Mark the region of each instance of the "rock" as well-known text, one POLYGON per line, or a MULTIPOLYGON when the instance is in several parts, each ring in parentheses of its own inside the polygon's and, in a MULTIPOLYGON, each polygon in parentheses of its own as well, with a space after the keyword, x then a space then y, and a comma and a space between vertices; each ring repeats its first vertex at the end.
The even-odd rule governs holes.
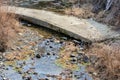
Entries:
POLYGON ((27 24, 28 27, 33 26, 31 24, 27 24))
POLYGON ((54 56, 57 54, 53 53, 53 57, 54 56))
POLYGON ((49 51, 47 54, 48 55, 50 55, 49 51))
POLYGON ((52 48, 54 47, 50 46, 48 47, 52 48))
POLYGON ((24 34, 21 33, 17 33, 21 36, 24 34))
POLYGON ((40 54, 36 54, 36 58, 41 58, 41 55, 40 54))
POLYGON ((84 48, 82 47, 80 47, 80 50, 84 50, 84 48))
POLYGON ((95 72, 93 72, 93 75, 97 76, 97 73, 95 72))
POLYGON ((3 64, 3 62, 0 62, 0 68, 3 64))

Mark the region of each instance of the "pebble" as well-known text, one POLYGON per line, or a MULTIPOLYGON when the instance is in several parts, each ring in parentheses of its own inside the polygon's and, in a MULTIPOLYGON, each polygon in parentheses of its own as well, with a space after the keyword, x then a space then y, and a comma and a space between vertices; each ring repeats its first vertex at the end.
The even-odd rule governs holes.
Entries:
POLYGON ((41 55, 40 54, 36 54, 36 58, 41 58, 41 55))
POLYGON ((95 72, 93 72, 93 75, 97 76, 97 73, 95 72))
POLYGON ((50 55, 49 51, 47 54, 48 55, 50 55))
POLYGON ((30 24, 26 25, 29 27, 32 25, 30 24))
POLYGON ((21 36, 24 34, 21 33, 17 33, 21 36))
POLYGON ((48 47, 52 48, 54 47, 50 46, 48 47))

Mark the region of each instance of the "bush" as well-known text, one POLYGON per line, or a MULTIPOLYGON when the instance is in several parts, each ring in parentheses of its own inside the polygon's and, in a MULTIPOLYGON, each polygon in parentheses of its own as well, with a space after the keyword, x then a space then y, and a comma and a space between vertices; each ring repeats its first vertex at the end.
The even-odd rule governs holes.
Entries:
POLYGON ((10 14, 7 12, 8 8, 9 7, 3 7, 5 8, 1 7, 3 4, 2 5, 2 0, 0 0, 0 48, 0 52, 4 52, 10 45, 11 41, 14 39, 15 35, 18 30, 17 25, 18 27, 18 24, 15 14, 10 14))
POLYGON ((99 77, 101 80, 118 80, 120 78, 120 73, 119 72, 120 71, 120 64, 119 63, 120 63, 120 47, 118 43, 115 44, 115 45, 105 45, 105 44, 94 45, 91 49, 90 48, 88 53, 89 55, 96 55, 98 57, 98 59, 95 64, 93 64, 93 66, 96 72, 99 74, 99 77), (116 44, 118 44, 117 46, 116 44))

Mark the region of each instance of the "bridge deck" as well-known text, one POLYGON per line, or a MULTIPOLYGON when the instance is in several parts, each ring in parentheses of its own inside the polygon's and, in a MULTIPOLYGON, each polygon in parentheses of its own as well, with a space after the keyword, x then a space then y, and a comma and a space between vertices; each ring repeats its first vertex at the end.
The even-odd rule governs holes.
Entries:
POLYGON ((118 32, 112 30, 107 26, 96 22, 92 20, 79 19, 75 17, 71 16, 57 14, 53 12, 41 10, 31 9, 26 8, 14 7, 9 7, 12 9, 14 8, 16 12, 15 13, 23 16, 21 16, 21 17, 29 21, 38 25, 42 25, 43 26, 54 30, 57 31, 61 32, 77 39, 82 39, 82 40, 95 42, 96 41, 101 41, 107 39, 116 37, 120 35, 118 32))

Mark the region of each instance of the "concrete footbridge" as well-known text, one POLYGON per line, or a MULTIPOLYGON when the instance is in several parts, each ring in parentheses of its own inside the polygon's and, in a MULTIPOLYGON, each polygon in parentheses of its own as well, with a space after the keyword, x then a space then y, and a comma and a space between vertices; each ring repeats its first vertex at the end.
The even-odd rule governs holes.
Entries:
POLYGON ((42 10, 33 9, 18 7, 10 7, 9 5, 9 12, 10 12, 20 15, 20 17, 28 21, 38 25, 43 26, 48 28, 65 34, 71 36, 69 37, 73 37, 73 38, 82 40, 90 42, 89 41, 93 42, 100 41, 102 41, 108 39, 115 38, 119 36, 120 36, 120 34, 116 31, 111 30, 110 27, 104 24, 98 23, 94 21, 91 19, 80 19, 76 17, 65 15, 61 15, 53 12, 42 10))

